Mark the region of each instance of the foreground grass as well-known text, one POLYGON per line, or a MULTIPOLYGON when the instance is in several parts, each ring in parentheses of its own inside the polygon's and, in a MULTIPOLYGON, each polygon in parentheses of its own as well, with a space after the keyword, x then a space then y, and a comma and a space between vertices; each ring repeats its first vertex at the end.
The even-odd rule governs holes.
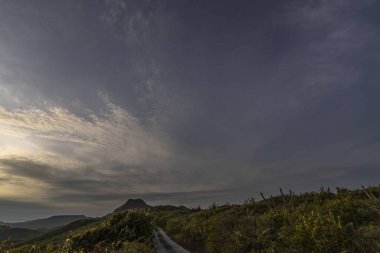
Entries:
POLYGON ((206 210, 195 209, 186 211, 160 212, 155 215, 156 223, 162 227, 175 240, 194 253, 242 253, 265 252, 303 252, 307 253, 362 252, 372 253, 380 252, 380 187, 373 187, 363 190, 350 191, 345 189, 337 189, 337 195, 323 189, 317 193, 308 193, 297 195, 291 192, 274 197, 267 198, 263 196, 264 200, 257 202, 252 199, 241 205, 226 205, 218 207, 214 205, 206 210))

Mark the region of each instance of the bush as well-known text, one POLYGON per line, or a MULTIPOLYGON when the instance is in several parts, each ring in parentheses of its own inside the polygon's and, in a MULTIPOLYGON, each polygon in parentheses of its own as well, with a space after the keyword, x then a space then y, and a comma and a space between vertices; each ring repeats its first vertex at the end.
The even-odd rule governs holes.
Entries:
POLYGON ((195 253, 237 253, 266 252, 328 253, 358 252, 375 253, 380 251, 380 187, 373 187, 366 189, 352 191, 340 188, 337 195, 323 189, 318 193, 306 193, 297 196, 293 194, 279 196, 257 202, 251 201, 241 205, 229 205, 218 207, 214 205, 208 209, 199 211, 175 212, 168 212, 156 214, 156 219, 172 238, 195 253))

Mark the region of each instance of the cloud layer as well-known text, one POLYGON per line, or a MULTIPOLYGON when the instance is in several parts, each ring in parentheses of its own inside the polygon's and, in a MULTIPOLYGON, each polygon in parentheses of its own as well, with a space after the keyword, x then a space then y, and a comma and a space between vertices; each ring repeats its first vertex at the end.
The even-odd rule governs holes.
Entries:
POLYGON ((378 33, 380 3, 372 0, 354 1, 305 0, 275 1, 196 1, 107 0, 103 1, 64 1, 54 4, 49 1, 0 1, 0 109, 0 205, 9 205, 0 219, 23 219, 29 210, 35 216, 39 213, 78 212, 96 215, 104 214, 130 197, 142 197, 151 202, 208 206, 212 202, 238 202, 262 192, 273 193, 280 187, 301 191, 318 189, 321 185, 354 187, 377 183, 380 146, 379 93, 380 37, 378 33))
POLYGON ((123 191, 124 186, 130 192, 139 192, 156 186, 151 185, 149 177, 160 172, 166 172, 162 164, 171 154, 171 147, 165 139, 144 128, 138 121, 125 110, 110 102, 104 95, 105 112, 100 116, 90 113, 87 119, 81 118, 65 109, 58 107, 47 107, 43 109, 32 108, 16 109, 12 112, 0 107, 0 129, 1 149, 0 156, 2 177, 4 181, 0 187, 1 197, 9 197, 10 192, 14 192, 13 198, 30 199, 28 192, 37 190, 36 198, 50 199, 52 191, 61 194, 65 191, 75 193, 90 192, 97 188, 105 194, 109 191, 123 191), (147 182, 143 183, 146 176, 147 182))

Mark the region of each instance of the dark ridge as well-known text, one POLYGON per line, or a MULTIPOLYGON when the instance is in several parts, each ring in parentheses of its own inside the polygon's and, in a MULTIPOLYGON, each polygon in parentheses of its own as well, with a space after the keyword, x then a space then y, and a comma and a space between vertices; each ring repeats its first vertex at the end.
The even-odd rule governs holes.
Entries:
POLYGON ((14 243, 19 243, 27 240, 40 235, 43 233, 35 230, 34 230, 19 228, 14 228, 7 226, 0 225, 0 241, 8 240, 9 239, 14 243))
POLYGON ((145 209, 150 208, 152 207, 148 205, 141 199, 129 199, 126 203, 119 207, 114 210, 116 212, 128 210, 133 209, 145 209))
POLYGON ((28 221, 21 222, 17 222, 1 223, 4 225, 15 228, 20 228, 36 230, 41 231, 46 231, 52 229, 58 228, 66 225, 78 220, 88 219, 90 218, 83 215, 58 215, 56 216, 52 216, 48 218, 32 220, 28 221))

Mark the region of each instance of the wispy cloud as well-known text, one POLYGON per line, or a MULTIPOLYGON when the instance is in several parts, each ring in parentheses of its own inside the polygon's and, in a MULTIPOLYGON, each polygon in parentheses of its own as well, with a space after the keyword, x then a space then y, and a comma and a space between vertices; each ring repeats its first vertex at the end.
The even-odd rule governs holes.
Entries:
MULTIPOLYGON (((22 142, 32 142, 37 143, 43 149, 44 141, 61 142, 73 146, 73 149, 82 149, 82 154, 87 152, 88 156, 95 155, 94 159, 97 160, 96 156, 102 155, 108 159, 133 165, 140 165, 147 157, 166 156, 170 154, 169 148, 160 137, 156 136, 143 127, 136 118, 131 115, 125 110, 117 106, 110 101, 107 96, 103 96, 106 108, 105 113, 99 116, 92 113, 88 115, 89 120, 82 118, 61 107, 49 107, 46 109, 30 108, 18 109, 9 111, 4 108, 0 107, 0 123, 1 133, 18 139, 22 142)), ((58 155, 59 152, 53 148, 53 152, 58 155)))
POLYGON ((157 8, 160 4, 150 0, 133 1, 119 0, 105 0, 104 3, 106 8, 105 9, 101 16, 101 20, 109 27, 110 27, 116 36, 123 40, 126 44, 141 47, 149 47, 152 42, 153 28, 158 25, 153 21, 157 21, 157 18, 161 18, 157 14, 157 8))
POLYGON ((16 199, 23 201, 30 198, 29 193, 33 192, 33 199, 38 202, 47 203, 51 201, 56 205, 60 205, 57 199, 66 200, 64 206, 76 205, 75 196, 88 200, 90 205, 97 203, 92 196, 104 196, 97 201, 105 201, 109 195, 109 201, 115 201, 115 193, 120 200, 132 195, 166 194, 178 191, 211 191, 228 187, 228 183, 223 178, 224 172, 216 173, 223 165, 215 157, 211 157, 206 153, 197 158, 179 146, 164 132, 141 122, 126 110, 115 104, 111 100, 105 93, 98 94, 105 107, 97 113, 87 109, 87 115, 78 116, 65 108, 47 104, 42 108, 24 106, 18 109, 7 109, 0 106, 0 174, 3 182, 0 186, 0 197, 16 199), (204 169, 205 159, 212 163, 216 167, 204 169), (208 184, 211 180, 214 184, 208 184), (188 169, 184 170, 185 165, 188 169))
POLYGON ((162 136, 156 134, 140 124, 138 120, 125 110, 112 103, 106 95, 101 95, 105 105, 105 109, 102 115, 89 114, 87 118, 80 117, 61 107, 49 107, 45 109, 29 108, 10 110, 0 107, 0 137, 1 141, 0 162, 0 171, 2 178, 9 180, 3 182, 0 187, 0 195, 11 197, 28 197, 29 186, 39 193, 35 195, 41 198, 48 198, 51 194, 50 190, 55 189, 61 192, 75 192, 92 191, 100 188, 105 192, 116 189, 130 192, 143 191, 144 187, 149 191, 150 180, 166 169, 163 165, 172 152, 169 142, 162 136), (16 194, 8 195, 13 190, 16 194))

